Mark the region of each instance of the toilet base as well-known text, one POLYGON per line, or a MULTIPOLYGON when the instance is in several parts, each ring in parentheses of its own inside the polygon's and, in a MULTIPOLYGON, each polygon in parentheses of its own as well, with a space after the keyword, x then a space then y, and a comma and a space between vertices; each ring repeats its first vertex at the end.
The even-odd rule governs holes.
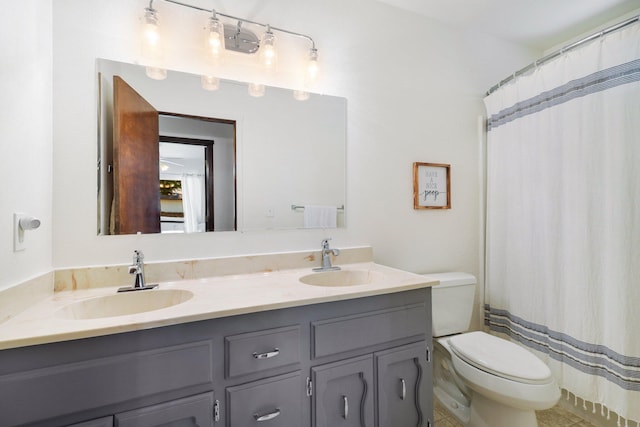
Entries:
POLYGON ((440 403, 444 407, 461 423, 467 426, 470 418, 470 407, 457 400, 440 387, 436 386, 434 389, 434 396, 440 403))
POLYGON ((534 409, 521 409, 505 405, 485 397, 475 392, 471 401, 471 407, 469 423, 464 426, 467 427, 537 427, 538 425, 534 409))

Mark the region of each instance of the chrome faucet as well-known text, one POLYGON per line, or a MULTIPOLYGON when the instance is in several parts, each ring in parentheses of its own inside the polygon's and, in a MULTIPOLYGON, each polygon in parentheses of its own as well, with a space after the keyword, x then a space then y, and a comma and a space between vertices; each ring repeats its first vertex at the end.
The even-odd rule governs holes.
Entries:
POLYGON ((338 256, 341 252, 337 249, 330 249, 329 242, 330 238, 322 239, 322 248, 321 252, 322 258, 322 266, 320 267, 313 268, 313 271, 327 271, 340 270, 340 267, 332 266, 331 259, 331 255, 338 256))
POLYGON ((129 274, 134 274, 134 288, 144 288, 145 284, 144 265, 144 255, 141 251, 135 250, 133 258, 133 264, 129 266, 129 274))
POLYGON ((134 275, 134 282, 133 286, 129 287, 123 287, 118 289, 118 292, 125 292, 149 289, 152 289, 158 287, 158 284, 146 285, 145 281, 144 266, 144 255, 140 250, 135 250, 133 257, 133 263, 128 268, 128 273, 134 275))

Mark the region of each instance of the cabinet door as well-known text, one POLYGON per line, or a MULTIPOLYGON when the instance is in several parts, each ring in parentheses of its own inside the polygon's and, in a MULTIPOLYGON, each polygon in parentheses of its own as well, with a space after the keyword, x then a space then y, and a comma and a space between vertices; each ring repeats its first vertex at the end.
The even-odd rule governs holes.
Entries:
POLYGON ((304 393, 304 384, 299 371, 296 372, 232 387, 227 388, 227 403, 229 408, 227 420, 227 426, 232 427, 287 427, 302 426, 302 397, 304 393))
POLYGON ((431 367, 427 359, 427 348, 425 342, 413 344, 375 353, 377 375, 378 427, 411 427, 428 426, 427 421, 432 419, 431 367))
POLYGON ((115 415, 116 426, 121 427, 154 427, 158 426, 169 427, 212 427, 214 422, 213 418, 214 410, 214 397, 212 392, 202 394, 143 408, 121 413, 115 415))
POLYGON ((312 405, 313 427, 366 427, 373 426, 373 361, 371 355, 356 358, 311 368, 314 387, 312 405))

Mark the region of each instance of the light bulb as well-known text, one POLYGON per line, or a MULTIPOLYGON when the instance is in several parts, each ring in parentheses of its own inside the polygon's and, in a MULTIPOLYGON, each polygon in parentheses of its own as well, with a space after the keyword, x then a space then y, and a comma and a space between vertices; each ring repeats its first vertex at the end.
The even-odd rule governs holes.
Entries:
POLYGON ((270 26, 267 26, 267 30, 264 34, 260 43, 260 54, 259 52, 260 59, 264 67, 268 69, 271 69, 275 67, 277 59, 277 53, 275 49, 275 36, 271 30, 270 26))
POLYGON ((158 25, 158 19, 157 10, 150 8, 145 8, 144 26, 143 33, 144 41, 150 48, 154 48, 159 45, 160 37, 158 25))
POLYGON ((202 88, 209 91, 213 91, 218 90, 220 85, 220 79, 214 76, 202 75, 201 78, 201 84, 202 88))
POLYGON ((317 80, 319 72, 318 59, 318 55, 317 50, 314 46, 309 53, 309 58, 307 63, 306 78, 306 84, 312 84, 317 80))
POLYGON ((143 60, 146 64, 146 72, 147 76, 153 79, 160 80, 166 78, 167 74, 166 69, 162 68, 163 54, 161 39, 158 22, 158 15, 155 9, 150 7, 145 9, 144 22, 142 32, 142 56, 143 60))
POLYGON ((209 29, 207 41, 209 50, 214 59, 219 58, 223 53, 225 47, 224 26, 216 16, 214 11, 212 16, 209 20, 209 29))
POLYGON ((248 90, 249 95, 253 97, 260 97, 264 96, 265 92, 265 87, 263 84, 257 83, 249 83, 248 90))

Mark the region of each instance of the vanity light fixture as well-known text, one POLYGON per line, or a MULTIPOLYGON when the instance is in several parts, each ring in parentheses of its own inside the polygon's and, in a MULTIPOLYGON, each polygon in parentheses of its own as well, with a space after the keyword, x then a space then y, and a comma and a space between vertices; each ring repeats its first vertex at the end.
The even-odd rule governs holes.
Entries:
POLYGON ((215 10, 213 10, 212 15, 209 19, 209 28, 208 32, 207 43, 208 49, 211 55, 213 60, 219 60, 223 53, 225 48, 225 43, 224 26, 217 17, 215 10))
POLYGON ((163 53, 162 42, 159 29, 158 20, 158 11, 154 9, 151 1, 148 8, 145 8, 142 43, 142 56, 148 64, 146 68, 146 75, 153 79, 161 80, 167 77, 166 69, 162 68, 163 53))
POLYGON ((306 81, 308 85, 315 83, 318 77, 319 70, 318 61, 318 54, 317 50, 314 45, 310 50, 307 64, 306 77, 306 81))
MULTIPOLYGON (((301 76, 306 84, 311 84, 317 79, 318 71, 318 55, 314 40, 310 36, 265 24, 247 19, 237 17, 175 0, 161 0, 169 3, 210 14, 206 33, 207 53, 209 61, 209 70, 206 75, 212 76, 215 72, 210 68, 217 66, 225 51, 232 51, 251 55, 257 52, 263 67, 270 70, 275 68, 279 54, 276 48, 276 32, 289 36, 306 39, 311 45, 308 55, 306 70, 301 70, 301 76), (255 33, 246 28, 246 24, 264 28, 264 32, 261 38, 257 37, 255 33), (219 17, 225 18, 224 23, 219 17)), ((159 79, 166 77, 166 71, 161 63, 163 59, 157 12, 153 7, 154 0, 149 0, 149 6, 145 9, 143 37, 143 58, 146 62, 149 77, 159 79)))
POLYGON ((268 70, 275 68, 277 59, 277 55, 275 47, 275 36, 271 29, 271 27, 267 24, 267 29, 263 35, 260 44, 259 53, 262 65, 268 70))

